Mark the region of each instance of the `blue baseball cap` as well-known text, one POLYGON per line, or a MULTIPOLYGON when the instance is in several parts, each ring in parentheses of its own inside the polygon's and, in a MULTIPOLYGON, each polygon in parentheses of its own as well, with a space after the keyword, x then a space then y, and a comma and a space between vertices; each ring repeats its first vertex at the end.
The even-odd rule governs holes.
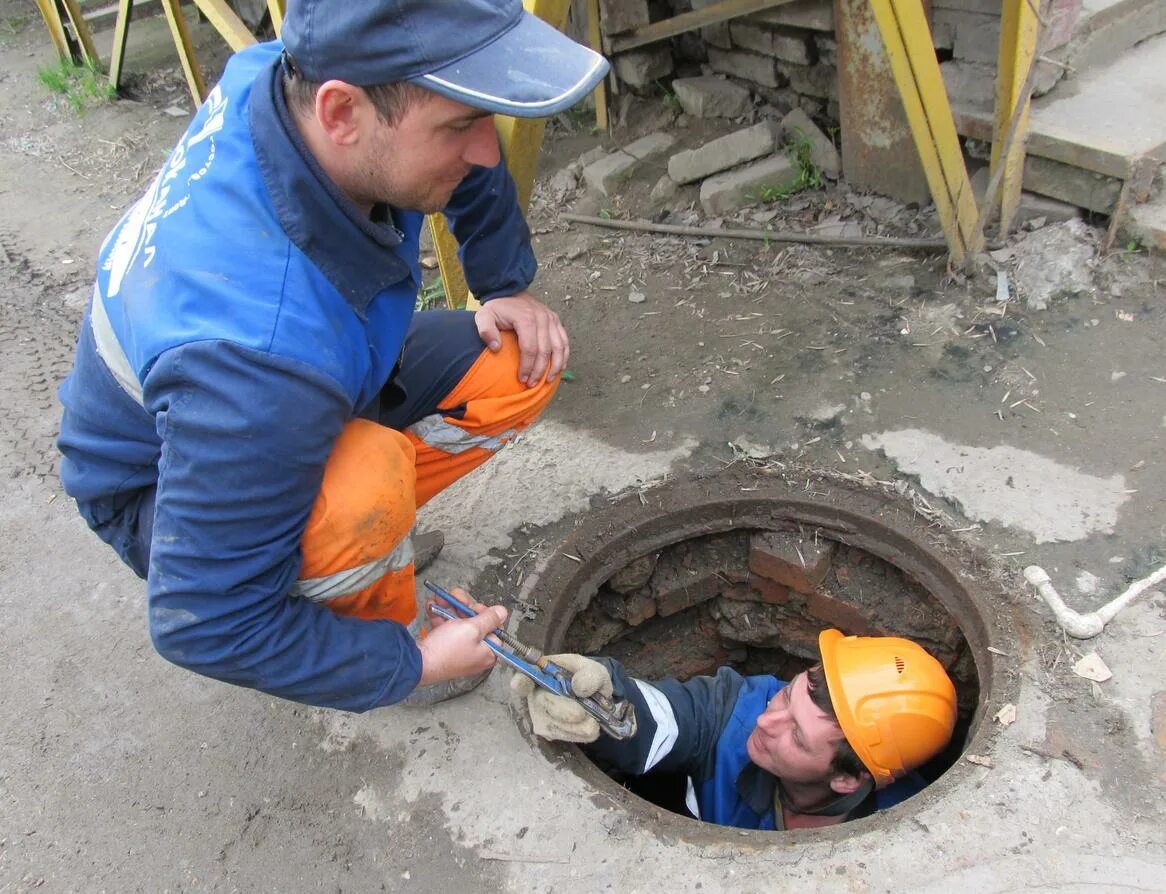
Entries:
POLYGON ((609 65, 601 55, 581 45, 524 10, 521 0, 289 0, 281 37, 292 62, 306 80, 319 83, 335 78, 360 87, 405 80, 475 108, 517 117, 543 117, 568 109, 592 91, 607 73, 609 65))

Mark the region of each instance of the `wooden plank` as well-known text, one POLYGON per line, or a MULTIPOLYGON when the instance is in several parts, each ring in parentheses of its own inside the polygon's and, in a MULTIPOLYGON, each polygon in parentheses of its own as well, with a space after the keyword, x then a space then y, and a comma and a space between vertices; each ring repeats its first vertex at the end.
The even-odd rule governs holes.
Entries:
POLYGON ((224 0, 194 0, 195 4, 225 41, 232 50, 236 52, 256 43, 256 38, 241 19, 228 5, 224 0))
POLYGON ((982 246, 982 235, 976 229, 976 206, 931 40, 930 31, 919 0, 871 0, 870 6, 879 29, 926 178, 954 263, 962 263, 968 252, 978 251, 982 246))
POLYGON ((998 197, 1000 202, 1000 237, 1005 239, 1020 203, 1026 143, 1029 124, 1030 95, 1020 96, 1021 90, 1035 61, 1039 28, 1039 22, 1029 0, 1003 0, 996 93, 996 113, 990 169, 993 175, 1002 165, 1003 169, 998 197), (1011 120, 1021 105, 1011 144, 1006 154, 1002 150, 1011 120))
POLYGON ((281 34, 283 21, 285 14, 285 4, 284 0, 267 0, 268 9, 274 31, 277 37, 281 34))
POLYGON ((72 60, 72 51, 55 0, 36 0, 36 4, 60 58, 64 60, 72 60))
MULTIPOLYGON (((586 0, 587 8, 587 26, 588 42, 594 51, 602 53, 602 36, 600 27, 599 8, 598 0, 586 0)), ((609 126, 606 84, 606 78, 597 85, 593 94, 596 112, 596 126, 603 131, 607 131, 609 126)))
POLYGON ((190 90, 196 106, 201 104, 208 93, 194 53, 193 44, 178 0, 162 0, 163 8, 188 86, 190 90))
POLYGON ((100 57, 95 48, 90 30, 76 0, 58 0, 64 7, 81 50, 83 61, 96 70, 100 65, 100 57))
POLYGON ((715 4, 642 27, 608 39, 608 51, 613 54, 660 41, 697 28, 715 24, 752 13, 788 4, 795 0, 722 0, 715 4))
POLYGON ((115 90, 119 89, 129 25, 132 18, 134 4, 133 0, 119 0, 111 56, 109 72, 109 80, 115 90))

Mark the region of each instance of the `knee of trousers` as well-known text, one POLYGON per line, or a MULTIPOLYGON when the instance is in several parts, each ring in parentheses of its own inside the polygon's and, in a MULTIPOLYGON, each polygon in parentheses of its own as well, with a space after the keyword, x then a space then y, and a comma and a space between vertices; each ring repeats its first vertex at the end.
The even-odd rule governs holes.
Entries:
POLYGON ((503 332, 501 349, 496 353, 485 349, 462 379, 439 405, 437 413, 409 427, 407 432, 416 449, 418 505, 422 505, 434 495, 493 456, 538 418, 555 395, 560 379, 548 382, 545 378, 533 387, 527 387, 518 378, 521 357, 516 336, 510 332, 503 332))
POLYGON ((391 619, 407 625, 416 615, 413 576, 413 550, 410 535, 416 515, 416 489, 415 450, 411 441, 402 433, 359 418, 345 425, 326 464, 321 490, 311 512, 301 544, 303 560, 299 579, 294 583, 291 595, 321 603, 337 613, 372 619, 391 619))

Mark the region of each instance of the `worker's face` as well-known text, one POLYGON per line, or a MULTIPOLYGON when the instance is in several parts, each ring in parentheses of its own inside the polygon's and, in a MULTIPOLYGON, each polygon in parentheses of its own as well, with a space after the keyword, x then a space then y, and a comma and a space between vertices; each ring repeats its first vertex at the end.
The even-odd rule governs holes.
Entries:
POLYGON ((446 207, 454 190, 474 166, 493 167, 501 160, 493 116, 436 94, 420 101, 412 103, 392 126, 377 118, 374 135, 362 160, 361 185, 373 202, 385 202, 397 208, 433 213, 446 207))
POLYGON ((831 781, 830 767, 844 734, 838 724, 820 710, 811 700, 806 673, 801 673, 777 694, 757 720, 756 725, 746 744, 748 754, 753 763, 777 776, 788 784, 808 784, 831 781))

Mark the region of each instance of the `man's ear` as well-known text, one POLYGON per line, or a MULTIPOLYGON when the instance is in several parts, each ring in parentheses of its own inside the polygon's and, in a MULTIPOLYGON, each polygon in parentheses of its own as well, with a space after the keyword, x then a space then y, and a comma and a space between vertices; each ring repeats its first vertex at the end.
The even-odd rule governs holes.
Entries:
POLYGON ((364 90, 340 80, 329 80, 318 88, 315 101, 315 116, 324 135, 334 144, 340 146, 351 145, 359 140, 371 124, 375 123, 376 111, 364 90))
POLYGON ((865 771, 856 776, 843 773, 837 773, 832 776, 829 783, 831 790, 837 794, 842 795, 849 794, 857 790, 873 778, 865 771))

